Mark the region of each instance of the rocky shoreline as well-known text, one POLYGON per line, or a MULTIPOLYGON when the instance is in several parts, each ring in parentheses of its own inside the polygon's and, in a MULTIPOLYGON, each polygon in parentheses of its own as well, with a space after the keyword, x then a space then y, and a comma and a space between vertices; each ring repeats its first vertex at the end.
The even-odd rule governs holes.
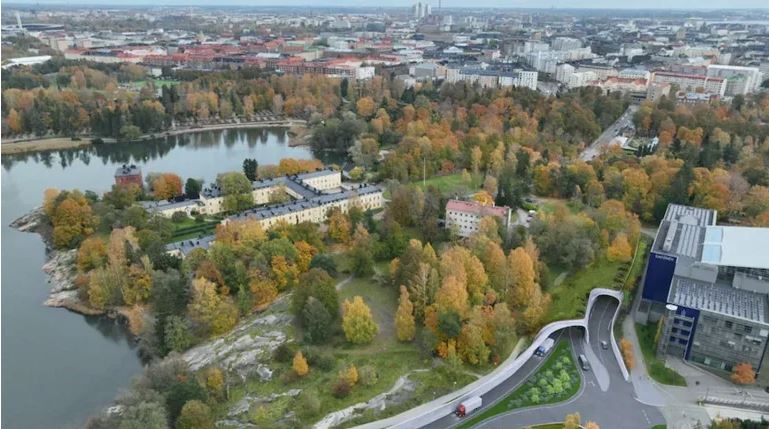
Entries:
POLYGON ((10 226, 22 232, 38 233, 46 246, 47 261, 41 268, 46 275, 47 281, 51 286, 49 296, 43 304, 49 307, 64 308, 77 313, 90 316, 107 314, 114 318, 119 312, 109 312, 92 308, 79 297, 75 281, 76 273, 74 269, 77 253, 76 249, 60 251, 53 249, 50 240, 50 229, 44 220, 44 215, 42 207, 38 207, 12 222, 10 226))

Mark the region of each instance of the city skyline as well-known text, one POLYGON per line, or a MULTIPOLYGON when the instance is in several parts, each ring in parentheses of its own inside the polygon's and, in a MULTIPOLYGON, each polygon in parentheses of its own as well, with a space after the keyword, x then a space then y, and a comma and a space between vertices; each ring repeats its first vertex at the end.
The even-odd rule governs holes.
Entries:
MULTIPOLYGON (((524 0, 509 1, 503 0, 481 0, 473 4, 471 8, 490 8, 548 10, 571 10, 575 9, 594 10, 686 10, 698 11, 753 9, 769 9, 765 1, 759 0, 740 0, 703 6, 702 2, 694 0, 676 0, 672 1, 652 0, 642 3, 619 4, 609 0, 558 0, 552 1, 524 0)), ((362 2, 350 0, 331 0, 322 2, 307 0, 287 0, 279 2, 272 0, 249 1, 241 0, 226 0, 216 5, 217 7, 228 6, 275 7, 283 6, 290 7, 315 6, 319 7, 390 8, 410 7, 417 2, 408 0, 396 0, 384 6, 377 2, 362 2)), ((44 5, 77 7, 78 6, 202 6, 213 7, 210 3, 199 0, 167 0, 160 5, 149 0, 139 0, 130 3, 124 0, 113 0, 72 2, 68 0, 36 0, 5 2, 9 5, 44 5)), ((460 9, 469 7, 466 3, 456 0, 444 0, 441 5, 445 8, 455 8, 460 9)), ((427 2, 437 8, 438 1, 427 2)))

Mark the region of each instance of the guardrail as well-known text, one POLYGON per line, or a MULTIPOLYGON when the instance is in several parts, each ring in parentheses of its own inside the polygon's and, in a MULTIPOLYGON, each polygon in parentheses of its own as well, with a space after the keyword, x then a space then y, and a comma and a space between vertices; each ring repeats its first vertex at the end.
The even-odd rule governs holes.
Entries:
MULTIPOLYGON (((622 303, 623 295, 621 291, 601 288, 591 290, 586 307, 586 311, 583 319, 576 319, 552 322, 541 329, 529 347, 516 357, 512 356, 505 360, 502 364, 489 374, 458 390, 395 416, 358 426, 361 429, 380 429, 384 428, 399 429, 409 429, 421 427, 431 423, 453 412, 458 404, 464 399, 468 397, 484 395, 510 377, 524 365, 532 356, 537 348, 552 334, 562 329, 574 327, 581 327, 585 329, 585 339, 589 342, 589 335, 588 324, 590 313, 596 300, 602 296, 610 296, 622 303)), ((629 375, 613 335, 611 335, 612 348, 625 380, 629 380, 629 375)), ((620 308, 619 304, 612 318, 611 328, 613 333, 614 323, 620 308)))

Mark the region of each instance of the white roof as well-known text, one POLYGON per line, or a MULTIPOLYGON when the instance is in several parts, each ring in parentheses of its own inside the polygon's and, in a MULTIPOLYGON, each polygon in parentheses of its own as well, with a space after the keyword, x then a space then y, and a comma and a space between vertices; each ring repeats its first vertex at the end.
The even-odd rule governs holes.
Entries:
POLYGON ((720 266, 727 266, 748 268, 769 269, 769 228, 726 226, 707 226, 702 251, 702 262, 720 266))

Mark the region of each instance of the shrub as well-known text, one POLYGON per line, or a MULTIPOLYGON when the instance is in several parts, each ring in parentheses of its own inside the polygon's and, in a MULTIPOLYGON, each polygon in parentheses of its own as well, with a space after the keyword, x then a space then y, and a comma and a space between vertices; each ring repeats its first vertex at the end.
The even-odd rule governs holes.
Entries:
POLYGON ((375 367, 371 365, 362 366, 358 372, 359 381, 362 385, 367 386, 371 386, 377 383, 378 379, 378 374, 375 367))
POLYGON ((188 220, 188 215, 184 212, 178 211, 180 212, 174 212, 171 217, 171 220, 175 223, 179 223, 184 222, 187 218, 188 220))
POLYGON ((288 385, 293 383, 297 381, 300 377, 293 369, 292 370, 286 371, 281 374, 279 378, 282 383, 288 385))
POLYGON ((285 343, 278 346, 273 352, 272 357, 274 361, 281 363, 286 363, 293 360, 294 356, 298 350, 298 346, 293 343, 285 343))
POLYGON ((334 369, 336 365, 336 359, 330 354, 325 353, 317 356, 315 360, 310 363, 315 366, 322 371, 326 372, 330 371, 334 369))
POLYGON ((313 391, 304 390, 301 394, 297 402, 296 411, 299 416, 306 419, 316 416, 320 411, 321 407, 321 403, 318 397, 318 393, 313 391))
POLYGON ((345 377, 339 377, 335 382, 332 387, 332 395, 336 398, 341 399, 347 397, 351 391, 351 387, 348 381, 345 377))

